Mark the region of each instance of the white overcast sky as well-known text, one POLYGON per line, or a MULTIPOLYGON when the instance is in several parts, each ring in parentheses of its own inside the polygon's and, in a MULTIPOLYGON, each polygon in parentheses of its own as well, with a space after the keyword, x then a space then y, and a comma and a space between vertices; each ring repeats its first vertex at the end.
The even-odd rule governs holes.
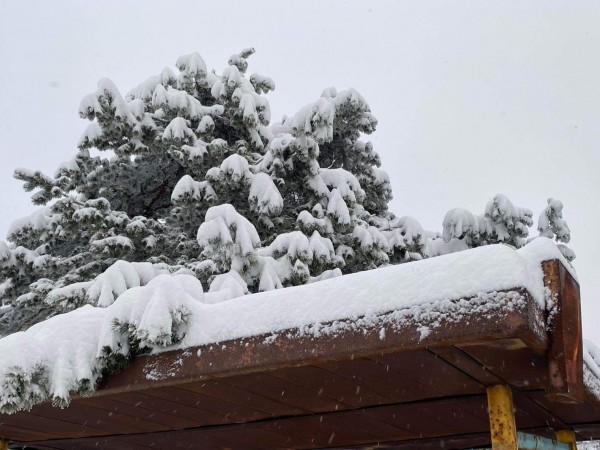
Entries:
POLYGON ((481 214, 488 200, 501 191, 517 205, 531 208, 537 218, 550 196, 562 200, 573 237, 571 246, 579 256, 575 262, 582 288, 584 334, 600 344, 600 128, 600 1, 450 1, 432 2, 370 1, 121 1, 26 1, 0 0, 0 236, 4 236, 12 221, 32 211, 28 197, 11 175, 16 166, 42 170, 50 174, 76 151, 76 143, 86 124, 76 115, 80 99, 95 88, 98 78, 109 77, 124 92, 173 63, 179 55, 199 50, 209 67, 222 71, 229 56, 250 45, 258 51, 250 60, 249 71, 271 76, 278 86, 269 96, 275 120, 316 99, 325 87, 356 88, 368 100, 380 126, 371 138, 391 178, 394 195, 391 208, 397 214, 414 216, 427 228, 439 231, 446 210, 459 206, 481 214))

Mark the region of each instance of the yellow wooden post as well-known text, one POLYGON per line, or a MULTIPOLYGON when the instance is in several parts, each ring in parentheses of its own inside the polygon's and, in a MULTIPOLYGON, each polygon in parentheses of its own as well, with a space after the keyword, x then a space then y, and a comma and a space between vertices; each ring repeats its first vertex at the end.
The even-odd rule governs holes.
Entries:
POLYGON ((574 431, 568 430, 561 430, 556 432, 556 439, 557 441, 569 444, 569 446, 570 450, 577 450, 576 441, 576 437, 574 431))
POLYGON ((518 450, 516 427, 512 397, 512 393, 510 387, 505 385, 496 385, 487 388, 488 410, 490 421, 490 427, 492 446, 492 450, 518 450))
POLYGON ((8 450, 8 441, 2 440, 0 438, 0 450, 8 450))

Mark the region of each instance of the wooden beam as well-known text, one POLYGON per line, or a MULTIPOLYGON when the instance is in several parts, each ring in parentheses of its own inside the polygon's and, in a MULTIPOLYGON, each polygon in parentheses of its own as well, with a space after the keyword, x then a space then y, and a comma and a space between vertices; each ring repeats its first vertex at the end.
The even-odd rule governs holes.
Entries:
POLYGON ((576 439, 575 432, 570 430, 561 430, 556 432, 556 439, 560 442, 561 442, 565 443, 569 445, 569 450, 577 450, 576 439))
POLYGON ((380 316, 389 318, 379 324, 347 329, 331 335, 324 333, 319 336, 303 335, 298 329, 290 329, 274 335, 262 335, 191 348, 138 357, 123 372, 112 375, 100 383, 94 396, 173 385, 195 381, 201 381, 294 366, 314 364, 332 360, 346 360, 366 356, 440 346, 467 344, 502 339, 523 338, 527 345, 543 352, 547 347, 547 339, 544 327, 544 311, 539 307, 525 288, 516 288, 496 293, 496 301, 492 302, 477 297, 466 299, 473 307, 465 311, 461 302, 444 302, 440 307, 445 308, 443 314, 437 315, 435 308, 428 314, 414 321, 410 309, 388 312, 380 316), (493 310, 485 314, 478 313, 478 306, 484 303, 493 310), (422 335, 420 330, 424 327, 430 330, 428 334, 422 335), (517 295, 523 302, 513 303, 517 295), (453 318, 458 315, 462 318, 459 322, 453 318))
POLYGON ((582 403, 584 399, 582 338, 580 297, 579 286, 562 263, 557 260, 543 261, 544 279, 545 285, 549 288, 555 302, 555 307, 550 318, 548 359, 549 369, 549 382, 547 393, 551 400, 566 403, 582 403))
POLYGON ((517 434, 512 397, 512 393, 510 387, 505 385, 496 385, 487 388, 488 410, 490 422, 490 429, 492 445, 492 450, 518 450, 517 434))

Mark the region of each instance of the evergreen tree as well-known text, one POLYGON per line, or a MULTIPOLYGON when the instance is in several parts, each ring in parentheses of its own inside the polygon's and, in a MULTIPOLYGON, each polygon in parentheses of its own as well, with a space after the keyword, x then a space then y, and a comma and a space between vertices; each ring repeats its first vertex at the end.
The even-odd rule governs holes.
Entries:
MULTIPOLYGON (((473 215, 470 211, 460 208, 452 209, 446 213, 443 223, 443 232, 441 236, 434 235, 427 238, 423 253, 429 257, 454 252, 486 245, 503 243, 516 248, 521 248, 529 242, 529 228, 533 225, 532 212, 528 209, 515 206, 504 194, 498 194, 487 203, 484 214, 480 215, 473 215)), ((562 216, 562 202, 549 198, 548 205, 540 216, 538 222, 538 229, 542 237, 555 238, 559 242, 558 247, 569 262, 575 258, 575 253, 563 244, 570 241, 570 231, 562 216)))
POLYGON ((276 87, 272 79, 258 74, 246 75, 251 48, 229 57, 228 65, 220 75, 210 71, 198 53, 179 57, 175 71, 166 68, 123 96, 109 79, 100 79, 97 90, 81 101, 80 116, 89 120, 74 158, 60 166, 53 177, 20 168, 15 173, 36 204, 45 206, 31 216, 16 222, 9 231, 8 244, 0 243, 0 293, 4 306, 0 322, 0 335, 16 331, 53 314, 89 303, 106 307, 128 288, 146 284, 159 273, 192 273, 203 282, 205 290, 227 296, 294 285, 386 264, 396 250, 382 225, 395 219, 386 209, 391 196, 389 180, 371 143, 361 141, 361 136, 373 132, 377 123, 364 99, 354 89, 338 92, 332 88, 325 90, 320 98, 278 123, 271 123, 269 104, 265 95, 276 87))
POLYGON ((540 235, 551 239, 555 238, 559 243, 557 245, 564 257, 569 261, 574 260, 576 256, 574 251, 564 244, 569 242, 571 238, 570 230, 566 222, 562 216, 563 205, 561 201, 555 199, 549 198, 546 207, 540 215, 538 221, 538 230, 540 235))

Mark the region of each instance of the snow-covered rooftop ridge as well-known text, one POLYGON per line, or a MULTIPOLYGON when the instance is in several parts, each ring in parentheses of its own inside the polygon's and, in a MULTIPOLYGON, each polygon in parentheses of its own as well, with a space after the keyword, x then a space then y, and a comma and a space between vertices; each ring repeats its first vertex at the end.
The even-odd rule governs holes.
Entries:
POLYGON ((522 287, 526 288, 540 306, 544 306, 544 288, 541 261, 559 258, 561 253, 549 239, 537 239, 529 245, 517 251, 506 245, 493 245, 415 262, 376 269, 324 280, 318 283, 279 290, 268 291, 211 305, 200 305, 199 317, 190 323, 189 331, 180 345, 186 347, 224 341, 351 318, 381 314, 391 311, 439 301, 466 298, 482 293, 522 287))
POLYGON ((109 362, 110 355, 128 355, 131 339, 139 340, 141 346, 157 351, 196 346, 295 329, 319 329, 315 325, 352 320, 356 321, 414 307, 422 311, 435 304, 438 310, 446 300, 468 299, 486 293, 524 287, 541 308, 545 306, 542 261, 563 258, 555 244, 547 238, 538 238, 519 251, 505 245, 492 245, 415 262, 391 266, 334 278, 306 285, 243 296, 214 304, 203 295, 201 283, 194 276, 162 274, 157 276, 146 285, 127 289, 107 308, 86 306, 37 324, 28 330, 0 339, 0 411, 13 412, 52 397, 59 405, 69 401, 69 392, 90 389, 109 362))

